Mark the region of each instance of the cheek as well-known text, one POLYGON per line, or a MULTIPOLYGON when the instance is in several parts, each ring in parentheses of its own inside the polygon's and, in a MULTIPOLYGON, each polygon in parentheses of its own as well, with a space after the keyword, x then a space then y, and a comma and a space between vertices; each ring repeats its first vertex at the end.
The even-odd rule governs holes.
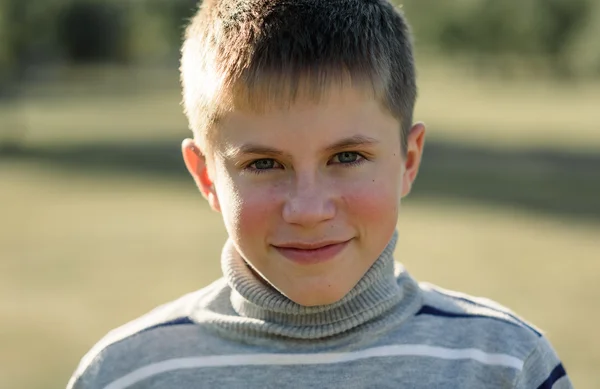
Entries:
POLYGON ((229 204, 225 207, 227 215, 223 215, 228 219, 232 228, 231 232, 235 231, 240 238, 246 239, 250 237, 264 234, 269 228, 269 224, 277 213, 279 205, 279 197, 277 191, 272 189, 266 188, 255 183, 251 184, 237 183, 235 191, 229 191, 233 194, 227 201, 229 204))
MULTIPOLYGON (((369 179, 361 182, 359 181, 353 183, 344 189, 341 197, 346 211, 350 214, 352 218, 364 221, 364 224, 382 224, 385 220, 395 225, 398 216, 400 193, 400 188, 398 183, 389 181, 385 182, 378 182, 377 180, 369 179)), ((383 223, 386 225, 390 223, 383 223)))

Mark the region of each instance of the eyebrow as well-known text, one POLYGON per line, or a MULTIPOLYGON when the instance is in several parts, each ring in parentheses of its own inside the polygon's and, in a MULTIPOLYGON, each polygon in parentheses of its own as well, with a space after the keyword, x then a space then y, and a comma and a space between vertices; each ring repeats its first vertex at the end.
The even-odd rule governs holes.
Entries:
POLYGON ((239 147, 231 147, 227 149, 223 154, 227 157, 235 157, 246 154, 250 154, 265 155, 275 157, 280 157, 287 154, 277 149, 267 146, 256 144, 249 143, 243 145, 239 147))
MULTIPOLYGON (((233 157, 245 154, 249 154, 266 155, 274 157, 280 157, 289 154, 272 147, 258 144, 249 143, 238 147, 233 147, 224 152, 225 157, 233 157)), ((342 149, 346 149, 354 147, 359 147, 372 146, 379 143, 379 141, 370 137, 362 135, 355 135, 350 137, 344 138, 328 146, 323 150, 326 152, 331 152, 342 149)))
POLYGON ((361 135, 355 135, 350 137, 342 139, 325 148, 325 152, 330 152, 341 149, 345 149, 353 147, 366 146, 372 146, 379 143, 379 141, 373 138, 367 136, 361 135))

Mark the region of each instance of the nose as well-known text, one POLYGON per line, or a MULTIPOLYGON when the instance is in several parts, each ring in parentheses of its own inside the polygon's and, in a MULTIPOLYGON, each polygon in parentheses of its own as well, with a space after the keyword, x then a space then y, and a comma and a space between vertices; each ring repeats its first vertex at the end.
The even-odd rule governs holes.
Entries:
POLYGON ((334 218, 336 210, 331 190, 326 183, 322 182, 316 177, 296 177, 295 182, 289 193, 283 209, 283 220, 288 223, 310 228, 315 226, 320 223, 334 218))

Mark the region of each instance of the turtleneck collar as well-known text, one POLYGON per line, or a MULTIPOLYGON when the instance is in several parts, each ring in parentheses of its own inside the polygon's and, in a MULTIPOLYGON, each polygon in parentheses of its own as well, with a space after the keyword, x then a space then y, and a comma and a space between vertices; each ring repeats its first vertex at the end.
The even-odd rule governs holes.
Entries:
POLYGON ((229 240, 223 250, 221 263, 224 276, 231 289, 230 301, 234 311, 255 330, 262 328, 269 333, 300 339, 315 339, 333 336, 357 327, 385 314, 410 295, 414 295, 416 288, 414 281, 407 275, 403 278, 404 268, 394 262, 393 255, 398 235, 396 231, 383 252, 357 284, 345 297, 335 303, 321 306, 307 307, 295 303, 273 288, 261 282, 251 270, 229 240))

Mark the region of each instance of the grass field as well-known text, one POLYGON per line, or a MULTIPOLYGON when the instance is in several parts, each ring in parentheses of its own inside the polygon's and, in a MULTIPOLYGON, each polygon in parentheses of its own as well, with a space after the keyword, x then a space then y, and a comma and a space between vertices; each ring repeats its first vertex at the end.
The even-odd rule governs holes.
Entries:
MULTIPOLYGON (((110 329, 188 291, 195 290, 219 276, 218 255, 226 236, 219 215, 209 210, 179 164, 175 149, 148 161, 124 150, 124 157, 115 154, 114 145, 151 141, 167 142, 187 135, 174 87, 117 95, 107 92, 91 97, 84 87, 76 99, 53 93, 26 96, 15 120, 23 124, 27 134, 23 143, 37 153, 0 157, 0 200, 3 215, 0 227, 0 388, 39 389, 63 387, 83 353, 110 329), (85 147, 103 144, 113 145, 105 149, 85 147)), ((424 175, 445 172, 432 166, 423 172, 423 191, 405 201, 399 222, 400 241, 396 255, 418 279, 496 299, 544 329, 563 359, 577 388, 596 388, 600 378, 600 337, 594 335, 599 321, 600 227, 597 170, 569 174, 578 180, 570 181, 559 174, 549 190, 536 180, 551 173, 544 166, 500 164, 487 153, 473 154, 484 170, 496 171, 479 198, 462 196, 460 191, 436 192, 424 175), (514 200, 511 194, 527 192, 527 182, 533 182, 531 201, 555 201, 554 206, 534 207, 514 200), (553 187, 565 182, 576 187, 571 192, 553 187), (507 182, 504 189, 492 186, 493 181, 507 182), (549 200, 548 190, 558 196, 549 200)), ((571 160, 584 151, 593 156, 600 152, 600 118, 593 101, 600 102, 600 87, 583 86, 572 88, 550 84, 510 85, 459 78, 441 82, 433 72, 423 80, 418 116, 432 126, 432 139, 445 139, 502 150, 528 149, 569 150, 571 160), (459 107, 470 107, 462 115, 459 107)), ((466 191, 483 190, 458 180, 452 187, 466 185, 466 191)), ((468 168, 459 164, 460 172, 468 168)))

